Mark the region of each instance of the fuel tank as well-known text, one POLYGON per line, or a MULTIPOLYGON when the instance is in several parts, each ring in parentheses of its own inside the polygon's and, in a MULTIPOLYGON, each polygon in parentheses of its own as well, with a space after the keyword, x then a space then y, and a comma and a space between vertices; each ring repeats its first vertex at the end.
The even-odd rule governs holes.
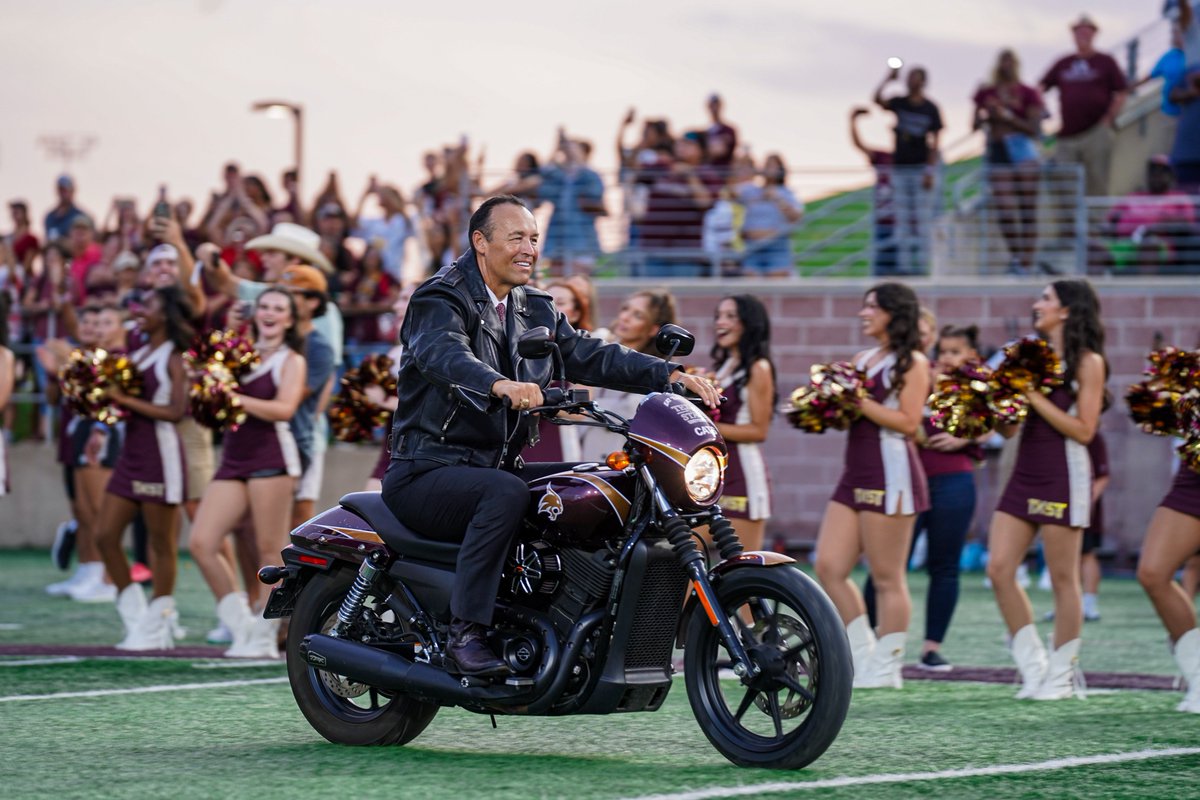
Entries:
POLYGON ((633 498, 634 478, 621 472, 606 468, 585 468, 556 473, 530 482, 531 501, 527 520, 542 532, 549 541, 560 544, 578 546, 597 546, 620 535, 629 517, 633 498))

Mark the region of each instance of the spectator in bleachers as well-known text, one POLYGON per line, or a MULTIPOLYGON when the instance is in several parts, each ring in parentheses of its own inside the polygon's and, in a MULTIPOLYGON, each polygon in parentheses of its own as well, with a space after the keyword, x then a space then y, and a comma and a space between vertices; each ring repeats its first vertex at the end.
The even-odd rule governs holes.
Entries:
POLYGON ((538 201, 553 203, 553 212, 546 227, 542 258, 547 261, 551 274, 590 273, 601 250, 595 222, 605 213, 603 180, 586 164, 586 154, 591 148, 583 142, 569 138, 560 128, 559 142, 554 160, 542 168, 536 196, 538 201))
POLYGON ((272 213, 272 223, 279 221, 301 222, 303 218, 303 207, 298 194, 298 173, 295 168, 284 171, 281 177, 281 184, 287 199, 283 204, 274 209, 272 213))
POLYGON ((636 111, 631 107, 621 122, 617 137, 616 145, 619 168, 618 176, 624 193, 625 210, 630 220, 628 244, 632 249, 641 245, 641 223, 648 207, 649 185, 638 180, 642 168, 651 168, 670 157, 671 137, 666 120, 644 119, 640 140, 634 147, 625 146, 627 130, 636 118, 636 111))
POLYGON ((707 152, 708 163, 716 167, 727 168, 733 161, 738 142, 737 130, 723 119, 723 101, 719 94, 713 93, 708 97, 707 106, 710 117, 710 124, 706 130, 707 152))
POLYGON ((943 123, 939 108, 924 94, 929 78, 924 67, 914 66, 909 68, 906 78, 906 94, 885 98, 883 92, 887 84, 899 78, 899 68, 893 68, 877 88, 874 97, 875 104, 896 115, 893 177, 896 215, 895 236, 897 242, 898 274, 926 274, 929 269, 928 235, 934 207, 935 172, 939 161, 939 141, 943 123))
MULTIPOLYGON (((529 208, 533 208, 538 202, 538 190, 542 182, 542 166, 536 154, 531 151, 525 151, 518 154, 514 164, 512 177, 498 188, 487 194, 511 194, 522 200, 529 208)), ((560 127, 560 137, 563 131, 560 127)))
POLYGON ((346 288, 342 304, 342 310, 347 318, 346 337, 349 342, 361 345, 389 344, 381 334, 380 317, 392 308, 401 284, 383 269, 383 251, 380 247, 381 241, 375 239, 365 252, 361 261, 361 271, 354 283, 346 288))
POLYGON ((1127 95, 1127 84, 1122 70, 1112 57, 1095 49, 1093 43, 1099 27, 1089 16, 1083 15, 1071 25, 1077 51, 1060 59, 1051 66, 1039 83, 1043 93, 1057 88, 1061 110, 1061 124, 1054 153, 1055 162, 1082 164, 1085 176, 1085 191, 1088 196, 1101 196, 1108 193, 1110 160, 1115 137, 1113 127, 1127 95))
POLYGON ((991 190, 1000 228, 1011 256, 1009 272, 1015 274, 1029 274, 1033 271, 1037 240, 1037 201, 1040 159, 1037 144, 1046 108, 1037 89, 1020 82, 1018 58, 1010 48, 999 53, 990 83, 980 88, 974 95, 973 129, 985 128, 987 137, 986 159, 991 190))
POLYGON ((780 154, 770 153, 764 161, 759 182, 741 183, 736 190, 736 199, 745 207, 740 232, 745 248, 742 264, 745 270, 772 277, 790 277, 795 274, 790 232, 802 218, 804 205, 786 185, 787 169, 780 154))
POLYGON ((314 212, 316 230, 321 238, 320 249, 333 265, 334 271, 329 277, 329 292, 335 296, 347 289, 354 281, 358 271, 358 261, 345 242, 350 234, 350 221, 343 206, 335 201, 327 201, 314 212))
POLYGON ((642 275, 654 277, 699 277, 707 272, 707 265, 701 248, 704 217, 715 201, 724 183, 720 174, 706 163, 707 155, 704 132, 690 131, 674 141, 672 157, 640 169, 637 180, 649 187, 646 212, 640 224, 641 246, 648 251, 642 270, 642 275))
POLYGON ((1164 154, 1149 158, 1146 169, 1146 191, 1133 192, 1114 207, 1104 226, 1102 240, 1089 242, 1089 266, 1098 273, 1109 270, 1147 274, 1195 270, 1200 264, 1200 236, 1193 199, 1175 188, 1175 178, 1170 160, 1164 154))
POLYGON ((64 239, 69 235, 71 224, 79 217, 90 219, 87 214, 74 204, 75 184, 70 175, 63 174, 56 180, 56 189, 58 197, 58 204, 46 214, 44 221, 45 232, 47 241, 64 239))
POLYGON ((1173 22, 1171 30, 1171 48, 1159 58, 1143 83, 1156 78, 1162 78, 1161 97, 1161 112, 1168 117, 1179 117, 1181 110, 1179 104, 1172 99, 1171 95, 1173 91, 1183 86, 1186 73, 1186 61, 1183 49, 1183 34, 1178 22, 1173 22))
POLYGON ((893 153, 869 147, 862 139, 858 127, 858 118, 870 114, 870 109, 856 106, 850 113, 850 132, 852 143, 866 158, 875 171, 876 175, 872 199, 873 229, 872 234, 872 273, 878 276, 889 276, 898 274, 897 267, 895 233, 895 193, 892 179, 893 153))
POLYGON ((69 269, 72 297, 76 305, 82 305, 87 296, 87 277, 92 268, 102 261, 102 248, 95 240, 95 233, 91 219, 84 214, 75 217, 70 226, 67 242, 70 252, 70 265, 69 269))
POLYGON ((1181 85, 1170 91, 1170 99, 1180 106, 1179 120, 1171 155, 1171 160, 1178 183, 1182 189, 1190 194, 1200 194, 1200 20, 1188 0, 1180 0, 1178 24, 1186 74, 1181 85))
POLYGON ((356 225, 355 235, 370 242, 380 241, 383 245, 379 250, 383 269, 398 286, 403 277, 406 245, 415 235, 414 225, 405 211, 405 201, 399 190, 393 186, 380 184, 375 176, 372 176, 360 200, 354 216, 356 225), (384 215, 380 218, 365 218, 363 211, 366 199, 374 194, 384 215))
POLYGON ((27 204, 19 199, 9 203, 10 215, 13 226, 12 232, 5 238, 11 252, 23 274, 31 274, 33 263, 40 249, 40 243, 37 236, 33 233, 29 218, 27 204))

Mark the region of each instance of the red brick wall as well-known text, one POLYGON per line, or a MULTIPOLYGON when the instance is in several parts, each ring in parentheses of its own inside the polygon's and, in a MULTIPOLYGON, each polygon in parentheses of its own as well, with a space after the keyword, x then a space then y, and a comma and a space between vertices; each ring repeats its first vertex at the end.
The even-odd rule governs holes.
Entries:
MULTIPOLYGON (((1105 500, 1105 544, 1123 554, 1137 549, 1150 516, 1169 483, 1172 455, 1170 441, 1140 434, 1129 421, 1122 401, 1125 385, 1137 380, 1156 333, 1161 332, 1164 343, 1191 348, 1200 342, 1200 281, 1184 280, 1135 281, 1097 280, 1107 332, 1107 353, 1112 371, 1109 387, 1117 400, 1101 421, 1112 461, 1112 481, 1105 500)), ((705 363, 712 340, 712 313, 718 300, 729 293, 750 292, 764 301, 772 317, 774 357, 778 371, 781 399, 806 378, 810 364, 848 358, 867 345, 855 316, 868 283, 814 281, 773 283, 758 281, 707 286, 674 287, 682 324, 698 337, 694 363, 705 363)), ((841 471, 845 434, 803 435, 776 417, 765 449, 774 487, 774 512, 767 537, 777 533, 796 543, 814 540, 822 511, 841 471)), ((997 346, 1029 330, 1030 306, 1044 284, 1038 281, 953 279, 913 282, 923 304, 935 311, 940 323, 979 324, 983 344, 997 346)), ((631 282, 607 282, 599 285, 602 324, 613 320, 622 297, 635 287, 631 282)), ((990 506, 977 514, 977 529, 985 526, 990 506)), ((994 476, 980 475, 980 486, 995 482, 994 476)), ((980 502, 995 502, 984 494, 980 502)))

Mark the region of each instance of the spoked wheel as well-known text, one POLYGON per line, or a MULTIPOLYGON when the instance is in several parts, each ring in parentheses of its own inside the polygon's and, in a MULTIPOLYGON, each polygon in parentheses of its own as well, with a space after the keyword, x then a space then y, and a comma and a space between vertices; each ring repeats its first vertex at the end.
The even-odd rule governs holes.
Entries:
MULTIPOLYGON (((331 742, 352 745, 400 745, 416 737, 430 722, 439 709, 437 705, 417 701, 404 695, 375 688, 309 665, 299 653, 300 642, 310 633, 327 633, 336 625, 337 612, 354 579, 354 573, 348 569, 332 573, 317 575, 302 589, 288 630, 287 651, 288 676, 298 706, 313 728, 331 742)), ((384 623, 392 623, 392 612, 377 598, 369 596, 363 608, 384 623)))
POLYGON ((802 768, 820 756, 836 738, 844 721, 851 697, 852 663, 844 629, 832 602, 813 581, 794 567, 746 568, 726 573, 716 587, 723 612, 739 632, 743 646, 759 671, 754 677, 738 678, 728 671, 731 658, 720 635, 699 605, 688 622, 685 656, 685 677, 689 699, 699 724, 713 745, 732 762, 742 766, 788 769, 802 768))

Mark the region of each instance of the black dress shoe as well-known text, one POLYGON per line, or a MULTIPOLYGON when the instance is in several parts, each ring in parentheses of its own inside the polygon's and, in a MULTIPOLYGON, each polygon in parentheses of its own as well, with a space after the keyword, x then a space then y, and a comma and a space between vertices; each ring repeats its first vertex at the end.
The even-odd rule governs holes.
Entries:
POLYGON ((456 619, 451 624, 451 635, 447 650, 447 654, 457 666, 458 673, 463 675, 478 676, 495 676, 509 674, 511 671, 507 664, 494 654, 484 640, 486 629, 477 623, 456 619))

